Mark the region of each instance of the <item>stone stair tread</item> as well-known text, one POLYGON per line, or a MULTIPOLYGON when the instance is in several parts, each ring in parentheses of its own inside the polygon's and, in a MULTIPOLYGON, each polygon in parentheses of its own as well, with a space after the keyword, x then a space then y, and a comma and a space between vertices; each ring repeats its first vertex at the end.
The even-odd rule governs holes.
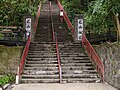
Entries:
POLYGON ((87 70, 65 70, 63 71, 62 69, 62 73, 67 74, 65 73, 69 74, 73 73, 71 74, 76 73, 95 73, 96 75, 97 71, 93 69, 94 70, 89 70, 85 69, 87 70))
POLYGON ((65 68, 74 68, 72 69, 77 68, 95 68, 92 66, 80 66, 82 67, 74 66, 62 66, 63 70, 65 68))
POLYGON ((49 71, 50 70, 58 70, 58 67, 24 67, 24 69, 35 70, 43 70, 44 69, 49 71))
POLYGON ((36 62, 37 63, 38 62, 42 64, 43 63, 54 63, 59 61, 55 60, 47 61, 50 59, 45 59, 47 60, 29 60, 31 61, 27 60, 27 62, 36 62))
POLYGON ((101 80, 98 78, 66 78, 68 79, 63 78, 63 82, 66 81, 65 84, 66 82, 71 83, 75 83, 73 82, 77 83, 75 82, 81 83, 79 82, 86 83, 96 83, 96 82, 100 83, 101 80))
POLYGON ((56 53, 56 51, 29 51, 28 55, 30 53, 56 53))
POLYGON ((87 77, 96 78, 98 77, 97 74, 93 74, 85 73, 87 74, 82 73, 78 74, 72 73, 74 74, 62 74, 62 77, 83 77, 81 78, 85 77, 83 78, 87 77))
POLYGON ((40 64, 25 64, 25 67, 46 67, 44 66, 51 67, 58 67, 58 64, 42 64, 44 65, 40 64))
POLYGON ((58 79, 44 79, 46 78, 42 79, 43 78, 39 79, 27 79, 23 78, 22 77, 21 82, 28 83, 59 83, 60 80, 58 79))
POLYGON ((33 75, 37 74, 38 75, 44 75, 49 74, 50 75, 59 74, 59 72, 57 71, 48 71, 36 70, 37 71, 33 70, 24 70, 23 74, 28 74, 33 75))
POLYGON ((65 64, 61 64, 61 66, 93 66, 93 64, 91 63, 67 63, 65 64))

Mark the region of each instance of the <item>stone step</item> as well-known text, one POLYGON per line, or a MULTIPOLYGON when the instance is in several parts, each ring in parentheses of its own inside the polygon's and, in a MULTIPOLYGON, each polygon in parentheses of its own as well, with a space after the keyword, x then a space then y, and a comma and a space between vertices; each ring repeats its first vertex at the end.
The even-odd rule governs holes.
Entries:
POLYGON ((82 61, 84 60, 78 61, 71 61, 73 60, 69 61, 62 61, 61 59, 61 64, 74 63, 91 63, 91 61, 82 61))
POLYGON ((45 54, 43 53, 42 55, 38 54, 39 55, 35 54, 29 54, 26 56, 31 57, 39 57, 37 58, 42 57, 56 57, 56 55, 54 54, 45 54))
POLYGON ((23 80, 23 77, 20 81, 22 82, 20 83, 59 83, 61 81, 58 79, 44 79, 46 78, 42 79, 43 78, 39 79, 28 79, 24 78, 23 80))
POLYGON ((27 61, 33 61, 37 62, 35 61, 41 62, 39 61, 43 62, 44 60, 50 62, 48 61, 54 62, 52 61, 57 61, 57 58, 54 58, 50 57, 48 58, 27 58, 27 61))
POLYGON ((57 55, 57 53, 50 53, 52 52, 48 53, 50 52, 42 53, 43 52, 39 53, 28 53, 28 55, 57 55))
POLYGON ((41 46, 48 47, 54 47, 56 45, 54 44, 39 44, 35 43, 37 44, 30 44, 30 47, 43 47, 41 46))
POLYGON ((56 51, 56 48, 29 48, 29 50, 38 51, 56 51))
POLYGON ((68 54, 64 55, 60 54, 60 57, 74 57, 72 58, 77 57, 83 57, 87 54, 83 53, 79 53, 81 54, 75 54, 71 55, 73 54, 70 54, 66 55, 68 54))
POLYGON ((49 55, 51 56, 47 55, 49 56, 45 55, 44 56, 42 55, 43 56, 37 55, 28 55, 27 58, 57 58, 57 56, 55 55, 51 55, 53 56, 49 55))
POLYGON ((88 56, 84 56, 74 57, 68 57, 68 58, 64 56, 65 57, 60 57, 61 60, 75 60, 73 61, 78 60, 90 60, 88 56))
POLYGON ((23 74, 36 75, 44 75, 48 74, 51 75, 58 74, 59 76, 59 72, 57 71, 44 71, 40 70, 42 71, 38 70, 40 71, 36 70, 24 70, 23 74))
POLYGON ((30 64, 25 64, 25 67, 58 67, 58 64, 32 64, 28 63, 30 64))
POLYGON ((48 79, 59 79, 59 74, 49 75, 39 75, 41 74, 37 75, 32 75, 26 74, 28 75, 23 74, 22 77, 22 78, 33 79, 41 79, 39 78, 45 79, 43 78, 48 79))
POLYGON ((56 54, 56 51, 30 51, 29 49, 28 54, 33 54, 31 53, 38 54, 44 54, 42 53, 46 54, 50 54, 48 53, 52 54, 56 54))
MULTIPOLYGON (((70 79, 66 78, 68 79, 63 79, 63 83, 96 83, 94 82, 98 83, 102 81, 99 79, 95 79, 91 78, 93 79, 89 78, 74 78, 70 79)), ((58 83, 61 81, 58 79, 27 79, 23 78, 25 79, 21 79, 21 83, 58 83)))
POLYGON ((31 42, 30 45, 33 44, 35 45, 36 44, 48 45, 52 45, 56 43, 54 42, 31 42))
POLYGON ((35 64, 37 63, 40 64, 38 63, 43 64, 58 64, 58 63, 57 59, 56 61, 46 61, 48 60, 44 61, 33 61, 29 60, 31 61, 26 61, 26 63, 34 63, 32 64, 36 63, 35 64))
POLYGON ((95 70, 65 70, 63 71, 62 69, 62 74, 79 74, 83 73, 86 74, 90 73, 93 74, 97 74, 97 71, 95 70))
POLYGON ((91 63, 67 63, 63 64, 62 62, 61 66, 93 66, 93 64, 91 63))
MULTIPOLYGON (((48 52, 42 51, 44 52, 40 51, 36 52, 32 51, 34 52, 30 51, 29 51, 28 55, 48 55, 46 54, 53 55, 57 55, 56 50, 55 52, 51 52, 47 51, 48 52)), ((66 53, 62 52, 64 53, 60 52, 61 53, 59 53, 61 57, 62 55, 65 56, 66 55, 71 56, 75 56, 79 55, 80 57, 81 53, 66 53)), ((86 53, 85 54, 86 56, 86 53)))
POLYGON ((82 73, 80 74, 62 74, 62 77, 65 78, 98 78, 97 74, 91 74, 87 73, 87 74, 82 73))
MULTIPOLYGON (((41 74, 39 75, 51 74, 49 75, 59 74, 58 70, 56 71, 49 71, 35 70, 25 70, 24 69, 23 74, 29 74, 34 75, 34 74, 38 75, 41 74)), ((62 71, 62 74, 97 74, 96 70, 67 70, 69 71, 65 70, 67 71, 62 71)))
MULTIPOLYGON (((45 78, 48 79, 52 79, 59 78, 59 74, 49 75, 39 75, 41 74, 37 75, 32 75, 28 74, 24 74, 23 73, 22 78, 29 78, 34 79, 32 78, 37 79, 43 78, 41 79, 45 78)), ((65 78, 96 78, 99 77, 95 74, 62 74, 62 77, 65 78)))
POLYGON ((98 78, 63 78, 63 82, 66 83, 100 83, 102 81, 98 78))
POLYGON ((24 67, 24 70, 38 70, 51 71, 57 71, 58 69, 58 67, 48 67, 50 68, 46 67, 24 67))
POLYGON ((75 70, 81 70, 79 71, 86 70, 94 70, 94 67, 90 67, 86 66, 88 67, 84 67, 80 66, 82 67, 73 67, 75 68, 71 67, 62 67, 62 71, 75 70))

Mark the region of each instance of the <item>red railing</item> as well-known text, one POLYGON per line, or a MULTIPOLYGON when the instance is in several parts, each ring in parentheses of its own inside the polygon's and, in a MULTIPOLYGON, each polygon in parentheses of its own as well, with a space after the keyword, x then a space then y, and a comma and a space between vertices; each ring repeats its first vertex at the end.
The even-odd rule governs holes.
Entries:
POLYGON ((102 62, 97 54, 92 46, 89 42, 84 34, 82 36, 82 43, 88 54, 90 58, 95 65, 96 69, 100 76, 103 82, 104 82, 104 66, 102 62))
POLYGON ((55 35, 55 37, 56 49, 57 54, 58 64, 59 73, 60 79, 60 83, 62 83, 62 70, 60 60, 59 47, 58 46, 57 35, 55 35))
POLYGON ((25 61, 28 51, 30 44, 31 39, 31 35, 29 35, 28 38, 27 42, 25 47, 21 58, 21 62, 19 68, 19 75, 18 76, 20 80, 20 75, 22 74, 25 61))
MULTIPOLYGON (((30 45, 31 37, 31 33, 28 37, 28 39, 25 47, 21 58, 21 62, 19 68, 18 79, 20 79, 20 77, 23 71, 25 61, 28 51, 30 45)), ((38 21, 40 14, 41 3, 40 3, 37 14, 35 23, 34 24, 34 31, 36 32, 38 21)))
POLYGON ((72 30, 73 37, 74 35, 74 28, 67 15, 65 11, 59 1, 60 0, 56 0, 60 10, 63 10, 64 16, 64 20, 65 20, 67 25, 70 30, 72 30))
MULTIPOLYGON (((104 80, 104 66, 102 62, 98 56, 94 49, 87 39, 83 33, 82 38, 82 43, 84 46, 84 47, 88 53, 88 54, 91 59, 91 61, 92 59, 95 65, 96 69, 98 72, 103 82, 104 80)), ((60 0, 56 0, 61 11, 62 9, 64 14, 64 19, 66 22, 68 26, 68 28, 72 30, 74 36, 74 32, 75 30, 68 17, 62 6, 59 1, 60 0)))
POLYGON ((36 32, 37 27, 38 23, 38 20, 40 16, 40 12, 41 6, 41 1, 40 4, 38 7, 38 9, 36 19, 34 25, 34 31, 36 32))
POLYGON ((51 24, 52 28, 52 33, 53 35, 52 34, 53 40, 54 42, 55 40, 55 34, 53 22, 52 13, 51 2, 50 3, 50 18, 51 22, 52 26, 51 24))
POLYGON ((60 83, 62 83, 62 72, 60 60, 59 49, 58 45, 57 36, 55 32, 54 27, 53 21, 52 14, 51 1, 50 3, 50 9, 51 21, 52 28, 53 36, 53 43, 55 40, 56 46, 57 57, 58 63, 58 67, 60 79, 60 83))

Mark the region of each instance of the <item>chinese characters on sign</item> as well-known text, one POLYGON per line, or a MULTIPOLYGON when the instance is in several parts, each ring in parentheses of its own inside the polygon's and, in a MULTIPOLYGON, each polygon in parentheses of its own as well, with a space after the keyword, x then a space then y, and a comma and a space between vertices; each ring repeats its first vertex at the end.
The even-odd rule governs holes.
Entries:
POLYGON ((26 30, 27 32, 31 32, 31 18, 26 18, 26 30))
POLYGON ((27 38, 26 36, 27 40, 29 35, 30 35, 31 31, 31 18, 26 18, 26 34, 27 38))
POLYGON ((78 19, 78 40, 81 40, 82 39, 83 27, 83 19, 78 19))

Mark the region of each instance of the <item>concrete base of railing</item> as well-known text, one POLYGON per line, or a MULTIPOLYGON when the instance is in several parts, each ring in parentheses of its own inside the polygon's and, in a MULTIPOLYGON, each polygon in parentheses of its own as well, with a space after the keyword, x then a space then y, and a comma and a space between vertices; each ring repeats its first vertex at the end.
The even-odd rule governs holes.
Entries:
POLYGON ((16 75, 16 79, 15 83, 16 85, 19 84, 19 77, 20 76, 16 75))

